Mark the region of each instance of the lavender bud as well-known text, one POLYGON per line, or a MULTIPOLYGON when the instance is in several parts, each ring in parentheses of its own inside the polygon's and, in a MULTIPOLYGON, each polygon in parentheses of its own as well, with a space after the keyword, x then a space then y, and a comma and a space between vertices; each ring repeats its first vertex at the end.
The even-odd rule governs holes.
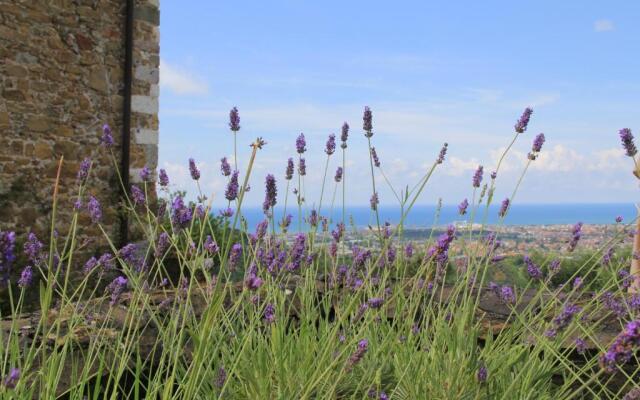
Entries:
POLYGON ((269 209, 275 206, 277 202, 277 193, 276 180, 274 176, 270 174, 268 174, 265 180, 265 199, 263 205, 263 209, 264 213, 268 213, 269 209))
POLYGON ((296 149, 299 154, 303 154, 306 150, 306 142, 305 137, 303 133, 300 133, 296 140, 296 149))
POLYGON ((199 180, 200 176, 200 172, 197 167, 193 158, 190 158, 189 161, 189 166, 190 174, 193 180, 199 180))
POLYGON ((84 158, 80 165, 77 175, 77 179, 79 182, 83 182, 88 176, 89 170, 91 166, 91 159, 87 157, 88 158, 84 158))
POLYGON ((624 149, 626 150, 626 156, 633 157, 637 154, 637 150, 631 130, 628 128, 624 128, 619 131, 619 135, 624 149))
POLYGON ((524 111, 520 118, 516 123, 514 127, 516 132, 518 133, 522 133, 526 131, 530 118, 533 112, 533 110, 529 107, 527 107, 524 111))
POLYGON ((365 136, 369 138, 373 136, 372 129, 372 114, 371 109, 367 106, 365 106, 363 116, 363 129, 366 133, 365 132, 365 136))
POLYGON ((444 161, 448 146, 448 143, 444 143, 443 147, 441 149, 438 157, 436 161, 438 165, 439 164, 442 164, 444 161))
POLYGON ((89 213, 89 215, 93 223, 95 224, 99 223, 102 217, 102 213, 101 206, 99 202, 94 196, 90 196, 88 201, 87 204, 87 209, 89 213))
POLYGON ((230 111, 229 116, 229 126, 231 130, 231 131, 236 132, 240 130, 240 119, 237 107, 233 107, 230 111))
POLYGON ((169 184, 169 178, 167 174, 165 169, 160 169, 159 172, 159 183, 161 187, 167 187, 169 184))
POLYGON ((225 193, 225 198, 230 201, 234 201, 237 198, 239 189, 238 178, 239 173, 236 169, 233 173, 227 186, 225 193))
POLYGON ((501 217, 505 217, 508 211, 510 204, 510 200, 507 198, 505 198, 502 202, 498 215, 501 217))
POLYGON ((144 182, 146 182, 150 181, 151 175, 151 170, 146 166, 144 166, 142 170, 140 172, 140 179, 144 182))
POLYGON ((325 153, 328 155, 332 155, 335 151, 336 145, 335 136, 336 135, 332 134, 331 135, 330 134, 326 143, 325 153))
POLYGON ((114 144, 114 140, 112 135, 112 131, 109 125, 104 123, 103 128, 103 134, 101 140, 102 145, 106 148, 111 148, 114 144))
POLYGON ((337 167, 337 168, 334 179, 337 183, 341 182, 343 175, 343 168, 341 167, 337 167))
POLYGON ((479 165, 473 176, 472 183, 473 187, 478 188, 480 187, 483 177, 483 166, 479 165))
POLYGON ((341 140, 342 142, 341 147, 342 149, 346 149, 347 147, 347 143, 349 128, 349 126, 347 122, 344 122, 341 131, 341 140))
POLYGON ((304 158, 300 158, 298 168, 298 172, 300 176, 305 176, 306 174, 306 162, 304 158))
POLYGON ((468 201, 466 198, 459 204, 458 208, 459 212, 460 215, 464 215, 467 213, 467 209, 469 205, 468 201))
POLYGON ((380 163, 375 147, 371 147, 371 156, 376 167, 380 167, 381 164, 380 163))
POLYGON ((231 175, 231 167, 226 157, 223 157, 221 160, 221 171, 223 176, 227 176, 231 175))

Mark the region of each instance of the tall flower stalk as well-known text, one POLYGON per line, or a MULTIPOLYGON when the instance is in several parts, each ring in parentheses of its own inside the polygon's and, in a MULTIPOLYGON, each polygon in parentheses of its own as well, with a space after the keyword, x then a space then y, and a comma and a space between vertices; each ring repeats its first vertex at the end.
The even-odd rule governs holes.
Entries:
POLYGON ((372 113, 369 107, 366 105, 363 115, 363 129, 365 132, 365 137, 367 138, 369 154, 371 178, 372 182, 371 209, 375 212, 378 236, 382 242, 382 235, 381 231, 379 213, 377 205, 379 201, 378 193, 377 193, 375 180, 373 150, 372 152, 371 137, 373 136, 372 119, 372 113))

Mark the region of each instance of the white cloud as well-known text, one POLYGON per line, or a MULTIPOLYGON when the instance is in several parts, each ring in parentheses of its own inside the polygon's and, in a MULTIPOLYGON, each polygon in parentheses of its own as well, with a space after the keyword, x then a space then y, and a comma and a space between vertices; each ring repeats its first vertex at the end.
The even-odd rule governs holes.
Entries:
POLYGON ((574 150, 558 144, 550 148, 543 149, 536 161, 532 163, 532 169, 548 172, 567 172, 581 169, 585 164, 585 157, 574 150))
POLYGON ((450 157, 449 161, 445 169, 447 174, 454 176, 460 176, 467 172, 473 171, 481 164, 474 158, 468 160, 464 160, 457 157, 450 157))
POLYGON ((205 94, 209 91, 206 82, 194 77, 192 73, 169 64, 165 61, 161 59, 160 64, 160 86, 169 90, 178 95, 187 95, 191 94, 200 95, 205 94))
POLYGON ((610 31, 614 30, 614 26, 613 21, 606 19, 599 19, 601 20, 596 20, 594 23, 594 30, 597 32, 603 32, 610 31))

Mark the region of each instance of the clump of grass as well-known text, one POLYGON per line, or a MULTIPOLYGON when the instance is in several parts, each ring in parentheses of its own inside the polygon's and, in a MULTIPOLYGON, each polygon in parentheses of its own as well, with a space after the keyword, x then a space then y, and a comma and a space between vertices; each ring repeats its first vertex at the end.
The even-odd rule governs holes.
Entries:
MULTIPOLYGON (((56 232, 57 184, 53 196, 52 227, 47 245, 31 234, 22 249, 28 264, 22 265, 16 287, 8 284, 11 313, 0 330, 0 397, 6 398, 171 398, 184 399, 351 398, 406 399, 619 398, 631 390, 638 391, 635 349, 640 343, 638 324, 640 297, 626 292, 635 277, 626 272, 632 254, 613 255, 612 249, 623 246, 629 227, 619 223, 616 235, 604 247, 578 265, 562 266, 566 259, 542 255, 523 258, 523 288, 489 282, 488 278, 500 259, 500 225, 487 232, 485 222, 496 192, 499 169, 506 154, 526 132, 532 112, 529 108, 516 123, 514 136, 485 185, 481 166, 472 177, 472 201, 461 204, 460 211, 478 219, 482 229, 448 227, 439 236, 418 244, 402 241, 403 224, 440 165, 446 160, 447 144, 433 154, 433 162, 411 189, 396 191, 382 173, 395 195, 401 212, 399 225, 393 227, 379 220, 374 166, 382 170, 373 142, 373 112, 366 107, 363 128, 372 171, 372 212, 377 223, 365 243, 352 244, 345 216, 345 162, 349 127, 345 122, 341 137, 342 154, 329 209, 303 210, 306 143, 302 134, 297 141, 298 169, 290 158, 285 173, 286 191, 278 196, 276 175, 265 177, 264 221, 251 233, 243 222, 242 207, 264 140, 256 139, 240 180, 238 158, 234 157, 235 172, 224 158, 220 168, 228 182, 221 214, 212 218, 213 203, 200 191, 194 204, 186 201, 184 192, 172 192, 166 171, 158 171, 160 201, 152 203, 152 172, 144 168, 141 185, 128 188, 124 204, 141 240, 118 248, 103 229, 101 203, 87 191, 92 161, 83 162, 78 175, 78 195, 68 233, 56 232), (87 213, 104 234, 105 254, 78 261, 79 213, 87 213), (289 185, 296 173, 295 193, 299 211, 298 234, 287 233, 292 218, 286 214, 289 185), (25 294, 38 291, 39 313, 24 321, 25 294), (337 190, 342 189, 342 218, 332 219, 337 190), (285 211, 281 219, 274 216, 278 197, 284 197, 285 211), (77 283, 69 277, 79 269, 83 278, 77 283)), ((18 250, 14 232, 0 232, 0 273, 9 280, 18 250)), ((500 209, 501 220, 506 219, 527 169, 542 150, 544 135, 535 137, 524 172, 500 209)), ((568 232, 567 252, 579 246, 581 225, 568 232)), ((238 109, 230 112, 230 127, 236 143, 240 130, 238 109)), ((322 197, 335 138, 327 142, 322 197)), ((102 151, 111 152, 111 132, 105 125, 102 151)), ((201 179, 196 161, 189 160, 190 174, 197 183, 201 179)), ((359 149, 352 138, 351 151, 359 149)))

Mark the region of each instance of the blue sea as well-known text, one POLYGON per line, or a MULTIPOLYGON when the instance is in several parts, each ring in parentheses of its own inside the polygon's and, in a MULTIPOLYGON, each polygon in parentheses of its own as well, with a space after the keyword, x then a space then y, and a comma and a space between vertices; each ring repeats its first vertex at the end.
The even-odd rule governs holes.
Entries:
MULTIPOLYGON (((586 224, 614 224, 616 216, 622 216, 626 222, 634 220, 636 213, 635 205, 631 203, 612 203, 608 204, 513 204, 503 224, 512 225, 539 225, 572 224, 580 221, 586 224)), ((459 216, 457 205, 443 205, 440 211, 440 217, 436 219, 437 206, 421 205, 413 208, 405 221, 405 227, 421 228, 445 225, 456 222, 471 222, 471 212, 464 216, 459 216)), ((364 227, 376 224, 375 216, 369 207, 347 207, 347 221, 351 217, 354 225, 358 227, 364 227)), ((380 223, 387 222, 397 225, 401 215, 399 207, 387 206, 379 206, 380 223)), ((249 229, 253 230, 258 223, 265 218, 260 208, 248 208, 243 210, 243 215, 246 219, 249 229)), ((498 212, 500 204, 489 206, 486 223, 490 225, 499 223, 498 212)), ((295 232, 298 225, 297 221, 297 208, 287 208, 287 214, 293 214, 290 232, 295 232)), ((478 211, 473 221, 481 224, 485 209, 483 205, 478 211)), ((341 220, 341 209, 335 208, 333 212, 333 222, 341 220)), ((276 208, 275 215, 277 220, 281 219, 283 214, 282 208, 276 208)), ((329 210, 323 210, 322 215, 329 217, 329 210)))

